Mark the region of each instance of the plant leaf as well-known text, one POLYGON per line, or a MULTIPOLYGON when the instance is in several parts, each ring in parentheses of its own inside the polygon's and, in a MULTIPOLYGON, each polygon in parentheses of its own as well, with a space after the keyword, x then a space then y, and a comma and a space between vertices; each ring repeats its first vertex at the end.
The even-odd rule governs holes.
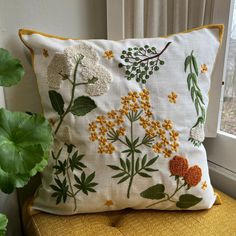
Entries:
POLYGON ((202 199, 203 198, 199 198, 191 194, 184 194, 179 197, 179 201, 176 204, 176 206, 182 209, 186 209, 191 207, 199 203, 202 199))
POLYGON ((121 158, 120 159, 120 164, 124 171, 125 170, 126 172, 126 165, 125 161, 121 158))
POLYGON ((130 171, 131 164, 129 159, 126 159, 127 172, 129 173, 130 171))
POLYGON ((127 173, 124 172, 122 172, 117 174, 113 176, 111 177, 113 178, 118 178, 123 176, 127 173))
POLYGON ((119 181, 118 184, 119 184, 125 181, 129 178, 129 175, 126 176, 119 181))
POLYGON ((0 48, 0 86, 4 86, 7 87, 17 84, 21 79, 24 75, 24 69, 19 60, 15 58, 13 58, 9 52, 7 50, 0 48))
POLYGON ((187 58, 185 60, 184 66, 185 64, 184 70, 186 73, 187 68, 191 61, 191 56, 187 56, 187 58))
POLYGON ((165 188, 163 184, 156 184, 158 185, 153 185, 155 186, 150 187, 144 191, 140 194, 141 196, 141 197, 154 200, 154 199, 157 200, 161 199, 165 197, 164 190, 165 192, 165 188))
POLYGON ((147 154, 145 154, 142 160, 142 167, 144 167, 146 163, 147 159, 147 154))
POLYGON ((139 158, 137 158, 135 166, 135 171, 138 172, 139 170, 139 158))
POLYGON ((52 134, 51 129, 47 121, 41 115, 29 115, 25 113, 13 112, 8 111, 2 108, 0 111, 0 167, 0 189, 8 193, 13 190, 14 187, 22 187, 26 184, 30 177, 34 175, 39 171, 40 171, 47 165, 47 161, 49 154, 49 149, 52 142, 52 134))
POLYGON ((196 59, 192 54, 192 59, 194 70, 197 76, 198 76, 198 68, 196 59))
POLYGON ((106 165, 109 167, 114 170, 122 170, 120 167, 112 165, 106 165))
POLYGON ((49 96, 51 103, 51 104, 53 108, 59 115, 63 115, 64 111, 64 102, 63 98, 60 93, 57 92, 53 90, 49 90, 49 96))
POLYGON ((151 176, 145 173, 141 172, 138 173, 138 174, 143 177, 148 178, 152 177, 151 176))
POLYGON ((148 163, 144 166, 146 167, 150 166, 155 163, 159 156, 157 156, 155 157, 148 161, 148 163))
POLYGON ((94 100, 87 96, 80 96, 75 99, 73 104, 70 110, 71 113, 77 116, 83 116, 85 115, 97 107, 94 101, 94 100))
POLYGON ((8 220, 6 216, 0 213, 0 236, 4 236, 6 234, 7 228, 8 220))

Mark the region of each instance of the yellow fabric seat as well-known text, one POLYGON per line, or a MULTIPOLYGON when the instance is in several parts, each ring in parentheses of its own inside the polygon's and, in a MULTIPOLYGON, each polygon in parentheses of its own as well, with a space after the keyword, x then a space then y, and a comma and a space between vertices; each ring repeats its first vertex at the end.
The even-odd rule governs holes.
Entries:
POLYGON ((236 200, 222 193, 219 193, 223 203, 222 205, 215 205, 211 210, 195 211, 174 211, 170 212, 164 211, 144 210, 134 211, 136 210, 127 209, 115 212, 108 212, 92 214, 83 214, 71 216, 57 216, 44 213, 41 212, 31 216, 27 212, 27 207, 24 209, 23 220, 26 235, 33 236, 118 236, 173 236, 177 235, 180 236, 193 236, 198 235, 205 236, 236 236, 236 200))

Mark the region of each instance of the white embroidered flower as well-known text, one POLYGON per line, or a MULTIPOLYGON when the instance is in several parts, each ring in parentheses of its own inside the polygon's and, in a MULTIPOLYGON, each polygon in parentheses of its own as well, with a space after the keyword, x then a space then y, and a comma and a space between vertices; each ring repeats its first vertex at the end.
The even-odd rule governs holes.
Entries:
POLYGON ((79 45, 68 47, 64 50, 64 53, 67 59, 67 65, 70 71, 70 75, 72 75, 74 71, 74 69, 79 58, 82 56, 81 65, 91 67, 98 62, 99 58, 97 53, 92 46, 89 45, 85 43, 81 42, 79 45))
POLYGON ((190 133, 190 137, 195 140, 201 143, 204 141, 205 137, 204 127, 203 124, 199 123, 198 125, 192 128, 191 127, 190 133))
POLYGON ((66 60, 65 55, 60 53, 56 53, 50 63, 47 69, 47 76, 48 86, 51 88, 56 89, 60 89, 61 81, 64 75, 68 73, 66 64, 66 60))
POLYGON ((99 64, 95 65, 92 66, 94 67, 86 67, 82 68, 81 73, 82 76, 84 81, 88 82, 94 80, 96 81, 92 83, 89 83, 86 87, 86 92, 92 96, 96 96, 101 95, 105 93, 109 90, 111 81, 112 81, 112 77, 108 70, 103 66, 99 64))

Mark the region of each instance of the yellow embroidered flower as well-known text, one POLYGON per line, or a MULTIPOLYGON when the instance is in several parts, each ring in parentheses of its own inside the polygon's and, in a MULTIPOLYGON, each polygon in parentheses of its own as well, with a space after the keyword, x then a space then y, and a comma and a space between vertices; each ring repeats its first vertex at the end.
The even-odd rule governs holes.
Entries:
POLYGON ((107 145, 107 139, 105 137, 101 136, 98 140, 101 147, 102 146, 107 145))
POLYGON ((160 122, 158 121, 152 121, 151 124, 151 126, 155 131, 159 129, 160 127, 160 122))
POLYGON ((161 138, 162 142, 161 142, 164 147, 165 147, 170 144, 169 143, 169 142, 167 138, 165 137, 163 137, 161 138))
POLYGON ((175 142, 171 144, 171 147, 172 151, 177 152, 179 147, 179 144, 176 142, 175 142))
POLYGON ((202 184, 202 187, 201 185, 202 190, 206 190, 206 189, 208 186, 206 181, 205 180, 202 184))
POLYGON ((149 119, 144 119, 146 118, 142 117, 140 119, 140 124, 145 130, 150 124, 150 123, 149 119))
POLYGON ((136 102, 137 98, 139 98, 139 96, 137 92, 135 91, 133 92, 129 92, 128 95, 129 99, 133 101, 134 102, 136 102))
POLYGON ((49 50, 43 49, 43 56, 47 58, 49 56, 48 51, 49 50))
POLYGON ((172 153, 172 151, 166 148, 163 150, 164 157, 166 158, 171 157, 172 153))
POLYGON ((117 113, 115 110, 113 110, 107 113, 108 117, 108 118, 113 119, 116 117, 117 113))
POLYGON ((96 141, 98 138, 97 134, 98 133, 95 132, 91 133, 89 139, 92 141, 96 141))
POLYGON ((160 129, 158 131, 157 129, 157 134, 158 134, 160 138, 165 137, 166 132, 164 131, 166 130, 160 129))
POLYGON ((146 129, 145 132, 146 130, 146 135, 152 138, 153 137, 155 136, 155 133, 153 129, 146 129))
POLYGON ((176 103, 178 95, 174 92, 170 92, 172 93, 168 95, 168 98, 170 103, 176 103))
POLYGON ((130 104, 130 100, 129 97, 123 96, 125 97, 121 97, 121 104, 125 105, 129 105, 130 104))
POLYGON ((151 110, 147 110, 145 113, 145 114, 148 118, 152 117, 153 113, 152 114, 151 110))
POLYGON ((124 136, 125 134, 126 129, 122 127, 120 127, 117 131, 118 135, 120 136, 124 136))
POLYGON ((105 150, 104 146, 100 146, 99 145, 98 150, 97 152, 100 154, 102 154, 106 153, 105 150))
POLYGON ((205 65, 207 64, 202 64, 201 67, 201 73, 206 73, 208 70, 207 66, 205 65))
POLYGON ((134 103, 130 105, 130 109, 134 112, 137 112, 140 107, 139 107, 138 103, 134 102, 136 103, 134 103))
POLYGON ((179 135, 179 132, 175 131, 176 130, 171 130, 169 133, 171 137, 171 141, 174 141, 172 140, 176 141, 179 135))
POLYGON ((123 106, 123 108, 119 110, 120 114, 123 115, 127 115, 128 113, 129 112, 127 107, 125 106, 123 106))
POLYGON ((123 116, 117 116, 115 120, 115 122, 118 126, 119 125, 123 124, 125 120, 124 120, 123 116))
POLYGON ((105 51, 103 56, 107 59, 109 60, 110 59, 114 58, 114 55, 112 50, 108 50, 106 51, 105 51))
POLYGON ((164 123, 161 125, 167 130, 173 129, 172 128, 172 124, 171 120, 164 120, 164 123))
POLYGON ((105 135, 108 130, 106 130, 108 129, 103 126, 102 125, 99 129, 100 132, 98 133, 101 135, 105 135))
POLYGON ((107 200, 104 205, 109 206, 107 207, 114 205, 112 200, 107 200))
POLYGON ((115 151, 115 150, 114 146, 110 143, 109 142, 107 146, 106 144, 105 151, 106 153, 111 154, 115 151))
POLYGON ((106 123, 106 125, 109 130, 113 128, 115 125, 115 123, 111 121, 110 121, 106 123))
POLYGON ((148 101, 141 101, 141 106, 144 110, 145 111, 149 110, 151 107, 150 102, 148 101))
POLYGON ((96 123, 95 122, 91 122, 89 125, 89 131, 95 131, 97 127, 96 123))
POLYGON ((152 148, 155 153, 159 153, 162 152, 162 144, 160 143, 155 143, 152 147, 152 148))
POLYGON ((148 90, 147 89, 143 89, 143 91, 139 93, 140 96, 142 100, 149 100, 150 98, 149 94, 150 94, 148 90))
POLYGON ((102 125, 106 123, 106 121, 105 116, 98 116, 96 120, 96 122, 102 125))

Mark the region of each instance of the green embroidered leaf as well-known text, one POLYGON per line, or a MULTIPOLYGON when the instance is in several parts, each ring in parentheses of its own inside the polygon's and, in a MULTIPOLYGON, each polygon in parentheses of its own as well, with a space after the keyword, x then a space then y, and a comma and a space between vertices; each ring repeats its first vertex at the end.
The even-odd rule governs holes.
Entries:
POLYGON ((147 154, 145 154, 142 160, 142 164, 141 162, 142 168, 145 166, 147 159, 147 154))
POLYGON ((137 142, 138 144, 139 138, 140 137, 136 138, 133 142, 133 145, 136 146, 137 142))
POLYGON ((24 69, 19 60, 15 58, 13 58, 9 52, 7 50, 0 48, 0 86, 3 86, 8 87, 17 84, 21 79, 24 75, 24 69))
POLYGON ((59 115, 63 115, 64 111, 64 102, 63 98, 60 93, 57 92, 53 90, 49 90, 49 96, 51 103, 51 104, 53 108, 59 115))
POLYGON ((106 165, 109 167, 114 170, 123 170, 119 167, 114 165, 106 165))
POLYGON ((179 200, 176 204, 176 206, 182 209, 186 209, 191 207, 199 203, 202 199, 203 198, 199 198, 191 194, 183 194, 185 195, 181 195, 179 198, 179 200))
POLYGON ((55 198, 56 198, 56 204, 62 203, 60 202, 63 201, 65 203, 67 199, 67 194, 69 187, 67 184, 66 178, 65 177, 63 181, 62 181, 58 179, 54 179, 56 183, 56 185, 50 185, 51 188, 55 191, 51 196, 55 198))
POLYGON ((194 73, 189 73, 187 77, 187 80, 188 90, 192 89, 191 88, 191 84, 192 74, 194 73))
POLYGON ((165 188, 163 184, 158 184, 156 185, 155 185, 151 187, 150 187, 144 191, 140 194, 141 196, 141 197, 154 200, 154 199, 157 200, 161 199, 165 197, 165 192, 164 194, 165 188))
POLYGON ((127 172, 129 173, 131 169, 131 164, 129 159, 126 159, 127 172))
POLYGON ((158 169, 148 168, 144 168, 145 171, 151 172, 160 171, 158 169))
POLYGON ((199 102, 197 97, 195 101, 194 104, 195 102, 195 108, 198 116, 199 114, 199 102))
POLYGON ((113 178, 118 178, 123 176, 127 173, 126 172, 122 172, 117 174, 113 176, 111 177, 113 178))
POLYGON ((85 96, 80 96, 75 99, 73 104, 70 110, 71 113, 77 116, 83 116, 90 112, 97 107, 94 101, 94 100, 89 97, 85 96))
POLYGON ((198 76, 198 68, 196 59, 192 54, 192 59, 194 70, 197 76, 198 76))
POLYGON ((25 113, 6 111, 8 110, 2 108, 0 111, 0 181, 0 187, 4 192, 9 193, 16 187, 22 187, 26 184, 30 177, 34 175, 39 171, 41 171, 46 166, 49 153, 49 149, 52 142, 52 135, 50 127, 46 119, 39 115, 29 115, 25 113))
POLYGON ((55 174, 58 175, 61 173, 63 173, 63 175, 65 175, 67 163, 66 160, 63 162, 59 160, 57 165, 56 165, 52 167, 56 170, 55 174))
POLYGON ((126 181, 128 178, 129 180, 129 175, 126 176, 119 181, 118 184, 119 184, 126 181))
POLYGON ((143 177, 148 178, 153 177, 145 173, 141 172, 138 173, 138 174, 143 177))
POLYGON ((191 56, 187 56, 185 60, 184 66, 185 64, 184 68, 185 73, 187 69, 187 68, 191 61, 191 56))
POLYGON ((71 156, 73 157, 69 159, 70 166, 72 171, 75 169, 80 170, 82 171, 84 167, 85 169, 87 166, 81 162, 81 159, 85 156, 83 155, 78 155, 78 151, 77 151, 71 156))
POLYGON ((4 236, 6 234, 7 228, 8 220, 6 216, 0 213, 0 236, 4 236))
POLYGON ((120 159, 120 164, 124 171, 125 170, 126 172, 126 165, 125 161, 121 158, 120 159))
POLYGON ((88 185, 95 177, 95 172, 94 172, 88 176, 85 181, 85 184, 88 185))
POLYGON ((155 157, 148 161, 149 162, 145 165, 146 167, 150 166, 155 163, 159 156, 157 156, 155 157))
POLYGON ((138 172, 139 170, 139 158, 137 158, 135 166, 135 171, 138 172))

